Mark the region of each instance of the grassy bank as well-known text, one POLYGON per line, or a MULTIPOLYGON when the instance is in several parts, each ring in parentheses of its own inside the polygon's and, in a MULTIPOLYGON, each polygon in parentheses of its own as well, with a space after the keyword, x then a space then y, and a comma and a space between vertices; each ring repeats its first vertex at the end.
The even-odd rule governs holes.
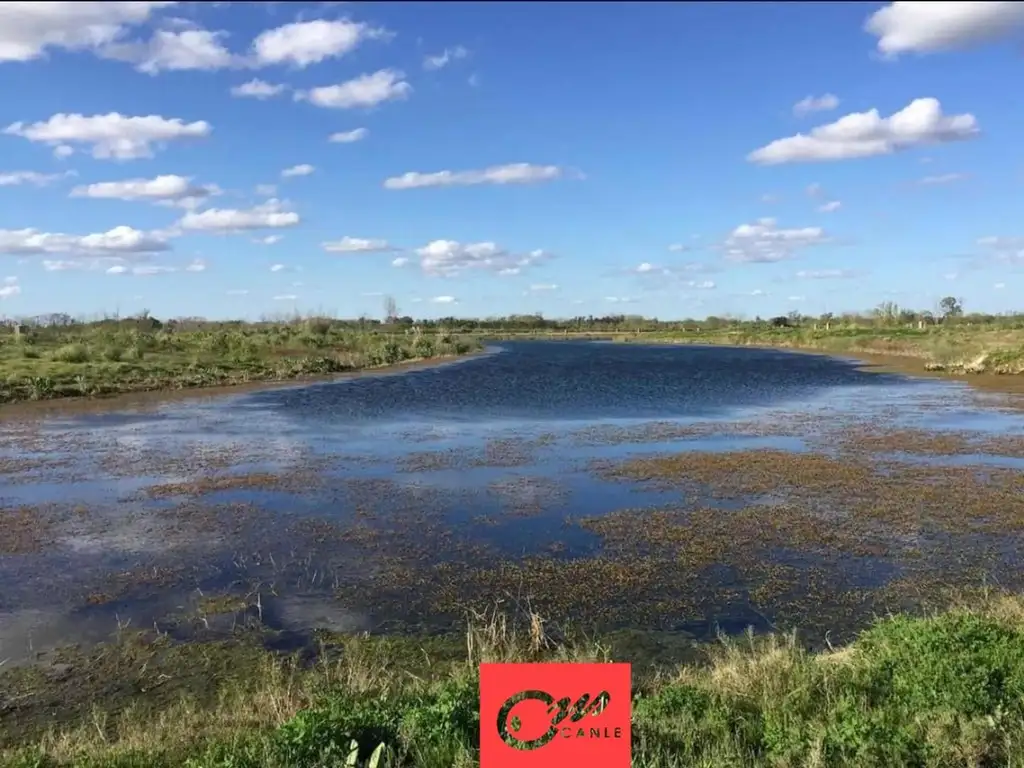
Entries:
POLYGON ((699 331, 645 332, 615 336, 619 341, 630 341, 757 346, 817 350, 839 354, 869 354, 920 359, 922 369, 960 373, 1024 374, 1024 330, 974 326, 964 324, 918 328, 876 328, 855 326, 774 328, 753 326, 699 331))
POLYGON ((481 349, 476 338, 452 334, 445 330, 390 329, 381 325, 367 326, 325 318, 300 318, 278 322, 259 323, 187 321, 165 323, 147 316, 132 319, 0 329, 0 403, 68 397, 98 397, 134 392, 231 385, 263 381, 281 381, 371 369, 415 360, 462 355, 481 349))
MULTIPOLYGON (((363 762, 383 743, 377 766, 466 766, 475 764, 479 725, 476 666, 480 661, 611 660, 614 648, 549 639, 536 619, 517 630, 498 617, 471 625, 460 653, 442 641, 360 637, 326 638, 320 660, 310 665, 282 661, 243 642, 169 647, 162 641, 135 635, 54 669, 13 670, 1 677, 2 764, 21 768, 45 766, 239 768, 342 765, 354 740, 363 762), (192 699, 175 699, 183 681, 196 683, 192 699), (41 721, 58 724, 45 734, 38 730, 41 721), (90 703, 97 687, 106 694, 90 703)), ((928 617, 899 616, 877 621, 850 646, 825 653, 807 653, 792 636, 749 637, 704 650, 700 662, 672 669, 634 667, 634 766, 886 766, 1010 766, 1024 763, 1024 600, 1013 595, 990 596, 928 617)))

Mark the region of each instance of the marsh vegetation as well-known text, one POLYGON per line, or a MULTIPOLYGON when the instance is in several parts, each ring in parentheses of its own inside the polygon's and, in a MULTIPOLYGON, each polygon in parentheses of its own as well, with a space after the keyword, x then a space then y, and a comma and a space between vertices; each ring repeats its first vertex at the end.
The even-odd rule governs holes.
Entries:
MULTIPOLYGON (((494 614, 471 617, 464 635, 421 639, 322 634, 317 654, 305 657, 267 652, 251 631, 230 640, 179 645, 151 632, 127 632, 115 642, 88 652, 68 650, 43 667, 13 669, 0 676, 0 761, 12 768, 76 766, 95 768, 312 768, 343 763, 352 752, 360 765, 441 767, 476 765, 479 745, 478 664, 485 661, 611 661, 629 657, 622 637, 582 638, 547 627, 539 616, 494 614)), ((880 618, 849 646, 810 653, 795 635, 746 636, 694 648, 686 663, 635 657, 633 677, 633 765, 643 768, 798 766, 987 766, 1019 764, 1024 755, 1024 607, 1018 597, 986 592, 931 616, 880 618)))
POLYGON ((0 403, 68 397, 95 397, 131 392, 169 390, 298 379, 372 369, 417 360, 464 355, 481 348, 478 340, 434 326, 427 330, 417 326, 384 325, 369 321, 345 321, 327 317, 298 317, 257 323, 204 321, 191 319, 162 321, 144 314, 138 317, 81 322, 60 315, 0 327, 0 403))

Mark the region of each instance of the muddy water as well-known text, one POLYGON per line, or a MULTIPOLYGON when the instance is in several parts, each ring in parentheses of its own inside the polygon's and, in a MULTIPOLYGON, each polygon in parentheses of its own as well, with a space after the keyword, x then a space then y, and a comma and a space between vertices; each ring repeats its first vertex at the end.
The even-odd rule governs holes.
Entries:
MULTIPOLYGON (((905 595, 885 590, 902 581, 980 578, 1012 581, 1019 533, 961 532, 889 519, 877 521, 893 546, 870 552, 811 537, 797 525, 792 542, 767 533, 791 498, 768 483, 730 491, 729 475, 766 450, 793 457, 792 477, 781 459, 778 485, 800 485, 798 455, 864 456, 848 438, 859 431, 955 434, 964 445, 943 455, 875 437, 871 454, 890 476, 904 466, 1024 473, 1024 416, 981 407, 964 385, 861 371, 850 360, 775 351, 581 343, 515 342, 456 364, 310 386, 295 386, 131 410, 3 423, 0 444, 0 660, 19 661, 56 644, 101 640, 121 626, 155 626, 179 636, 222 631, 255 622, 300 639, 318 627, 336 631, 442 629, 469 608, 495 602, 536 607, 556 621, 691 633, 849 618, 851 599, 868 612, 879 607, 867 594, 905 595), (715 481, 681 486, 610 477, 600 469, 661 454, 689 454, 695 466, 713 453, 734 456, 736 464, 715 481), (662 539, 685 543, 670 551, 659 545, 643 515, 611 530, 594 519, 644 509, 672 511, 662 539), (710 525, 703 544, 699 520, 728 520, 753 507, 763 511, 755 529, 710 525), (894 542, 915 541, 913 556, 894 542)), ((842 484, 857 482, 840 473, 819 500, 818 506, 842 505, 842 484)))

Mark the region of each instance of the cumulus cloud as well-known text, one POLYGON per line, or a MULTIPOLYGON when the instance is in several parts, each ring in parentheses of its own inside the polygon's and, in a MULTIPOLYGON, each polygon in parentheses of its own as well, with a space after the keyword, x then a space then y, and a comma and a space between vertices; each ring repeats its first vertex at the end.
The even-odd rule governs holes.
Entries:
POLYGON ((171 2, 47 2, 7 2, 0 5, 0 61, 14 61, 25 62, 44 57, 49 49, 80 50, 92 50, 117 41, 132 27, 146 22, 154 11, 175 4, 171 2))
POLYGON ((515 275, 526 269, 548 260, 551 256, 543 250, 536 250, 523 254, 512 253, 491 242, 485 242, 464 244, 449 240, 436 240, 415 251, 421 268, 426 274, 442 276, 453 276, 472 270, 492 272, 504 276, 515 275))
POLYGON ((32 228, 16 230, 0 230, 0 253, 27 255, 79 254, 83 255, 146 254, 170 250, 167 239, 154 232, 145 232, 126 226, 119 226, 105 232, 83 235, 41 232, 32 228))
POLYGON ((330 21, 320 19, 310 21, 290 23, 261 33, 253 42, 252 50, 256 65, 261 66, 286 64, 301 68, 332 58, 341 57, 353 51, 366 40, 388 38, 391 34, 386 30, 372 27, 366 24, 344 19, 330 21))
POLYGON ((270 271, 275 273, 285 271, 287 268, 287 266, 283 264, 275 264, 270 267, 270 271))
POLYGON ((2 284, 0 284, 0 299, 4 299, 11 298, 20 294, 21 293, 21 289, 18 278, 14 276, 9 276, 4 279, 2 284))
POLYGON ((222 190, 215 184, 197 185, 192 183, 192 178, 169 174, 158 176, 152 179, 137 178, 111 182, 102 182, 75 187, 71 192, 71 197, 82 197, 98 199, 114 199, 126 201, 147 201, 184 208, 193 209, 199 206, 212 196, 221 194, 222 190))
POLYGON ((132 63, 138 71, 151 75, 166 71, 209 71, 245 65, 243 58, 232 54, 223 43, 229 33, 221 31, 211 31, 196 27, 177 30, 167 29, 156 30, 148 41, 136 41, 104 45, 98 52, 102 57, 132 63))
POLYGON ((447 295, 437 296, 430 299, 431 303, 446 304, 452 304, 457 303, 457 299, 455 297, 447 295))
POLYGON ((18 186, 24 184, 29 184, 40 187, 45 186, 59 179, 74 175, 73 172, 58 173, 46 174, 33 171, 13 171, 9 172, 0 172, 0 186, 18 186))
POLYGON ((319 107, 336 109, 369 108, 390 101, 407 99, 413 90, 412 86, 404 80, 404 73, 394 69, 383 69, 371 74, 365 74, 340 84, 313 88, 306 91, 297 91, 295 95, 296 100, 305 100, 319 107))
POLYGON ((232 96, 244 98, 254 98, 260 100, 265 100, 279 95, 285 92, 289 86, 282 84, 272 84, 264 81, 258 78, 255 78, 247 82, 231 88, 230 92, 232 96))
POLYGON ((226 233, 257 229, 290 227, 299 224, 301 219, 297 213, 287 210, 284 204, 275 198, 249 209, 221 209, 213 208, 198 212, 188 212, 177 224, 184 230, 226 233))
POLYGON ((819 97, 808 96, 795 104, 793 108, 793 113, 797 116, 804 116, 811 113, 822 111, 827 111, 837 108, 840 102, 837 96, 827 93, 819 97))
POLYGON ((365 138, 369 135, 368 129, 360 127, 349 131, 341 132, 337 132, 330 135, 328 141, 335 143, 353 143, 361 140, 365 138))
POLYGON ((345 236, 339 240, 323 242, 322 247, 326 252, 343 253, 356 253, 387 252, 395 250, 386 240, 378 239, 367 239, 345 236))
POLYGON ((835 200, 834 201, 830 201, 820 205, 817 209, 819 212, 826 213, 837 211, 841 208, 841 201, 835 200))
POLYGON ((520 184, 533 183, 557 179, 563 175, 563 170, 556 166, 540 166, 527 163, 515 163, 499 166, 494 166, 480 170, 454 171, 446 170, 430 173, 408 172, 400 176, 386 179, 382 185, 387 189, 397 190, 428 187, 466 186, 486 184, 520 184))
POLYGON ((966 48, 1003 39, 1024 28, 1024 4, 1017 2, 980 2, 893 2, 872 14, 865 23, 865 30, 878 38, 877 47, 880 53, 891 56, 906 52, 926 53, 966 48))
POLYGON ((438 70, 443 68, 453 61, 468 57, 468 50, 462 46, 457 46, 451 49, 446 48, 441 54, 426 56, 423 61, 423 67, 427 70, 438 70))
POLYGON ((835 122, 812 129, 809 134, 801 134, 777 140, 749 154, 748 161, 764 165, 775 165, 789 163, 830 161, 886 155, 922 146, 971 139, 980 133, 975 117, 968 113, 950 116, 944 115, 939 100, 932 98, 921 98, 913 101, 905 108, 886 118, 881 117, 877 109, 846 115, 835 122))
POLYGON ((93 158, 126 160, 153 157, 155 147, 172 141, 209 136, 213 128, 205 121, 184 122, 181 118, 168 119, 157 115, 129 117, 116 112, 103 115, 85 116, 81 114, 55 114, 46 121, 29 124, 17 122, 5 127, 4 133, 57 147, 81 144, 90 146, 93 158))
POLYGON ((798 251, 808 247, 825 243, 828 239, 824 230, 818 227, 811 227, 788 229, 779 228, 774 218, 763 218, 752 224, 743 224, 735 228, 721 245, 726 260, 740 263, 775 262, 790 258, 798 251))
POLYGON ((280 175, 284 178, 298 177, 310 175, 315 171, 315 167, 309 164, 299 164, 283 170, 280 175))
POLYGON ((390 263, 394 267, 404 267, 410 263, 410 259, 407 257, 397 257, 390 263))

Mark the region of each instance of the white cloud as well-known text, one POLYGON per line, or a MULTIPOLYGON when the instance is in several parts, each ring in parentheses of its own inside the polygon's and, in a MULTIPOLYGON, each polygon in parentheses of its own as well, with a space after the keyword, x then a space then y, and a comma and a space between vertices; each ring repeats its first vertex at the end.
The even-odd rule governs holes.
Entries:
POLYGON ((326 252, 343 253, 355 253, 384 252, 393 251, 394 249, 386 240, 378 239, 367 239, 345 236, 339 240, 333 241, 323 242, 322 247, 326 252))
MULTIPOLYGON (((171 266, 159 265, 139 265, 131 268, 131 273, 140 276, 151 276, 159 274, 163 274, 176 272, 177 268, 171 266)), ((113 268, 107 270, 108 273, 112 273, 113 268)))
POLYGON ((743 224, 734 229, 721 246, 727 261, 738 262, 773 262, 790 258, 801 249, 827 242, 827 236, 823 229, 816 227, 809 227, 794 229, 780 229, 773 218, 763 218, 752 224, 743 224))
POLYGON ((1005 288, 1005 283, 1000 282, 995 284, 994 283, 993 288, 997 290, 1001 290, 1005 288))
POLYGON ((410 263, 410 259, 407 257, 396 257, 391 263, 393 267, 403 267, 410 263))
POLYGON ((919 98, 903 109, 887 118, 882 118, 877 109, 846 115, 835 122, 812 129, 808 135, 801 134, 777 140, 749 154, 748 161, 764 165, 774 165, 787 163, 829 161, 886 155, 920 146, 970 139, 980 134, 975 116, 968 113, 951 116, 944 115, 939 100, 932 98, 919 98))
POLYGON ((239 296, 248 295, 249 290, 245 289, 230 289, 226 291, 227 295, 239 296))
POLYGON ((292 301, 297 300, 298 296, 294 294, 285 294, 283 295, 277 295, 273 297, 273 300, 278 301, 292 301))
POLYGON ((201 259, 195 259, 185 267, 185 271, 190 272, 202 272, 206 271, 208 265, 201 259))
POLYGON ((13 171, 11 172, 0 172, 0 186, 16 186, 24 184, 31 184, 37 186, 45 186, 54 181, 72 175, 72 172, 46 174, 33 171, 13 171))
POLYGON ((847 269, 824 269, 820 270, 801 270, 796 273, 797 277, 803 279, 842 279, 855 277, 857 274, 855 271, 847 269))
POLYGON ((793 113, 797 116, 804 116, 811 113, 822 111, 827 111, 837 108, 840 102, 836 96, 830 93, 827 93, 819 97, 808 96, 795 104, 793 108, 793 113))
POLYGON ((243 65, 242 59, 229 51, 222 42, 227 36, 226 32, 208 30, 194 27, 178 30, 164 29, 156 30, 147 42, 137 41, 107 45, 98 50, 102 57, 135 64, 138 71, 152 75, 165 71, 210 71, 243 65))
POLYGON ((944 279, 951 281, 956 280, 959 276, 959 272, 950 272, 943 275, 944 279))
POLYGON ((54 146, 70 145, 76 143, 90 145, 93 157, 100 159, 117 159, 122 160, 153 157, 154 146, 177 140, 209 136, 213 128, 205 121, 185 122, 179 118, 168 119, 157 115, 130 117, 115 112, 104 115, 85 116, 81 114, 55 114, 47 121, 28 124, 17 122, 4 129, 4 134, 20 136, 34 142, 41 142, 54 146))
POLYGON ((21 293, 21 289, 18 278, 15 276, 9 276, 4 278, 3 283, 0 287, 0 299, 10 298, 21 293))
POLYGON ((270 267, 270 271, 275 273, 285 271, 287 268, 287 266, 283 264, 275 264, 270 267))
POLYGON ((423 67, 427 70, 438 70, 443 68, 453 61, 468 57, 468 50, 462 46, 457 46, 450 49, 447 48, 440 54, 425 57, 423 61, 423 67))
POLYGON ((262 237, 253 239, 253 242, 257 244, 267 245, 271 245, 275 244, 284 238, 280 235, 273 234, 262 237))
POLYGON ((307 91, 298 91, 295 95, 296 100, 306 100, 319 107, 336 109, 369 108, 388 101, 407 99, 413 90, 412 86, 404 80, 404 72, 392 69, 384 69, 371 74, 365 74, 340 84, 313 88, 307 91))
POLYGON ((230 92, 232 96, 246 98, 253 98, 261 100, 265 100, 281 94, 287 90, 289 86, 282 84, 272 84, 256 78, 247 82, 231 88, 230 92))
POLYGON ((1012 237, 989 236, 978 239, 977 244, 990 250, 995 259, 999 262, 1024 265, 1024 237, 1012 237))
POLYGON ((125 226, 118 226, 106 232, 90 234, 82 236, 59 233, 48 233, 29 228, 18 230, 0 230, 0 253, 28 255, 39 254, 73 254, 92 255, 115 254, 144 254, 169 250, 170 246, 166 239, 153 232, 148 233, 125 226))
POLYGON ((716 283, 713 281, 707 280, 705 281, 689 281, 685 284, 691 288, 707 290, 712 290, 716 288, 716 283))
POLYGON ((820 212, 828 213, 836 211, 840 209, 842 204, 837 200, 833 200, 835 201, 830 201, 823 204, 816 209, 820 212))
POLYGON ((286 210, 284 204, 274 198, 264 203, 249 209, 210 209, 200 212, 189 212, 179 222, 179 226, 185 230, 227 233, 254 229, 291 227, 300 223, 301 219, 297 213, 286 210))
POLYGON ((761 289, 753 289, 755 290, 751 291, 749 295, 757 297, 758 296, 762 296, 767 295, 766 292, 761 289))
POLYGON ((534 284, 529 287, 529 292, 540 292, 555 291, 560 287, 556 284, 534 284))
POLYGON ((417 250, 421 269, 427 274, 443 276, 453 276, 469 270, 479 270, 493 272, 503 276, 519 274, 522 269, 532 267, 552 257, 541 249, 524 254, 515 254, 501 248, 492 242, 485 242, 465 244, 448 240, 436 240, 417 250))
POLYGON ((260 184, 255 186, 255 194, 262 196, 271 197, 275 195, 277 191, 277 186, 273 184, 260 184))
POLYGON ((102 182, 75 187, 71 192, 71 197, 82 197, 98 199, 114 199, 126 201, 148 201, 190 209, 198 207, 211 196, 218 195, 223 191, 216 185, 192 185, 192 178, 175 175, 162 175, 151 179, 137 178, 111 182, 102 182))
POLYGON ((668 245, 668 250, 671 252, 685 252, 691 250, 690 246, 683 244, 677 243, 668 245))
POLYGON ((284 178, 298 177, 310 175, 315 171, 315 167, 309 164, 300 164, 286 169, 281 172, 281 176, 284 178))
POLYGON ((75 153, 74 148, 68 145, 60 144, 54 148, 54 157, 58 159, 65 159, 75 153))
POLYGON ((341 57, 351 52, 366 40, 385 38, 391 35, 385 30, 371 27, 366 24, 343 19, 331 21, 319 19, 310 21, 292 23, 263 32, 253 41, 252 48, 256 64, 261 66, 286 64, 301 68, 332 58, 341 57))
POLYGON ((430 299, 430 301, 434 303, 445 304, 450 304, 457 303, 457 299, 452 296, 445 295, 443 296, 437 296, 430 299))
POLYGON ((928 186, 949 184, 966 179, 968 175, 961 173, 948 173, 944 174, 924 177, 918 181, 918 184, 928 186))
POLYGON ((879 52, 891 56, 906 52, 924 53, 965 48, 1006 38, 1024 26, 1024 5, 1018 2, 979 2, 893 2, 872 14, 865 23, 865 30, 879 38, 877 44, 879 52))
POLYGON ((760 200, 762 203, 769 204, 773 204, 779 202, 779 197, 776 195, 767 193, 760 196, 760 200))
POLYGON ((612 303, 636 303, 636 298, 632 297, 628 297, 606 296, 605 301, 612 303))
POLYGON ((805 300, 805 297, 800 295, 795 295, 787 297, 787 301, 794 302, 801 302, 805 300))
POLYGON ((7 2, 0 5, 0 61, 14 61, 25 62, 44 57, 48 49, 90 50, 115 42, 132 26, 146 22, 154 10, 173 5, 173 2, 7 2))
POLYGON ((369 135, 368 129, 360 127, 349 131, 341 132, 337 132, 330 135, 328 141, 335 143, 351 143, 359 141, 365 138, 369 135))
POLYGON ((515 163, 499 166, 493 166, 482 170, 452 171, 446 170, 430 173, 408 172, 400 176, 386 179, 383 186, 388 189, 396 190, 429 187, 464 186, 487 184, 516 184, 533 183, 561 178, 563 170, 556 166, 539 166, 526 163, 515 163))

